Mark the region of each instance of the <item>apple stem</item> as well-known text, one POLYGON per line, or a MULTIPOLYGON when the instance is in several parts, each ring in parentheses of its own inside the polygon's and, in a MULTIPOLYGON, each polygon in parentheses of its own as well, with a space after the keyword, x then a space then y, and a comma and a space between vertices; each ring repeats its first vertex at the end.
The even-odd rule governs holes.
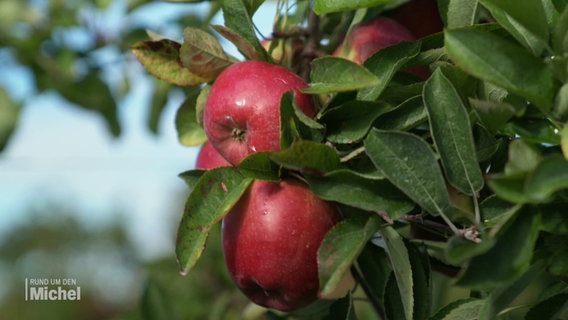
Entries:
POLYGON ((244 130, 236 127, 232 129, 231 135, 232 137, 240 142, 242 142, 245 140, 245 136, 246 130, 244 130))
POLYGON ((369 285, 366 281, 361 275, 355 266, 351 266, 350 270, 352 275, 355 280, 361 287, 365 293, 368 298, 370 303, 380 319, 385 319, 385 312, 380 302, 371 289, 369 285))

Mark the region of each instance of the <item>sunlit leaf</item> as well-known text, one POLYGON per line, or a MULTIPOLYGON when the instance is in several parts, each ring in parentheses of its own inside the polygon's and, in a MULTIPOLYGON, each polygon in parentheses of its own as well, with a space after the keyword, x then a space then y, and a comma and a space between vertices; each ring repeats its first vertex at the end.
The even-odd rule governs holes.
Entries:
POLYGON ((385 3, 391 2, 393 0, 315 0, 313 10, 319 15, 327 13, 357 9, 360 8, 370 7, 385 3))
POLYGON ((193 89, 186 97, 184 101, 177 111, 175 118, 175 124, 177 132, 178 140, 182 145, 189 146, 198 146, 205 142, 207 138, 203 129, 197 122, 196 107, 197 99, 200 93, 198 89, 193 89))
POLYGON ((194 74, 206 78, 214 78, 219 74, 227 67, 236 61, 236 59, 229 57, 225 52, 215 37, 207 32, 198 28, 187 27, 183 33, 183 42, 179 51, 180 58, 184 67, 194 74))
POLYGON ((343 58, 333 57, 329 56, 316 59, 312 61, 310 77, 311 81, 309 87, 301 89, 302 92, 314 94, 339 92, 346 91, 351 91, 374 86, 379 85, 381 81, 367 69, 362 66, 343 58))
POLYGON ((193 267, 201 255, 204 249, 210 229, 216 223, 218 223, 245 191, 252 180, 243 176, 235 169, 231 167, 223 167, 210 170, 203 174, 191 192, 187 200, 182 218, 177 231, 176 250, 176 255, 180 269, 182 274, 187 274, 193 267))
POLYGON ((150 73, 157 78, 179 86, 185 86, 194 85, 206 82, 211 78, 198 76, 186 68, 181 65, 179 52, 182 44, 170 40, 164 39, 157 41, 145 41, 139 42, 132 46, 132 52, 138 59, 146 69, 150 73))
POLYGON ((445 31, 445 46, 448 54, 460 68, 480 79, 486 80, 511 91, 532 101, 546 114, 550 113, 554 92, 554 77, 548 66, 541 60, 528 52, 518 45, 502 38, 490 32, 472 29, 452 29, 445 31))

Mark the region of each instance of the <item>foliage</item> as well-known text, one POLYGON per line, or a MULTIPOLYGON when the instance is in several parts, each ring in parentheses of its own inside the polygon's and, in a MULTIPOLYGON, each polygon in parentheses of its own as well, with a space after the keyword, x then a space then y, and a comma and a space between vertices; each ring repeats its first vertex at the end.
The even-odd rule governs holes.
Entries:
MULTIPOLYGON (((283 96, 281 110, 282 151, 253 154, 233 170, 225 169, 213 173, 187 172, 192 189, 178 234, 177 252, 181 270, 189 271, 205 246, 193 241, 195 230, 186 230, 185 225, 217 223, 251 179, 274 179, 290 173, 304 178, 319 197, 338 203, 345 219, 330 232, 324 242, 328 250, 319 251, 321 290, 331 292, 345 273, 353 273, 380 319, 489 319, 514 317, 537 318, 544 309, 552 319, 567 316, 568 241, 568 125, 568 9, 567 2, 542 0, 510 1, 488 0, 438 1, 439 13, 446 29, 411 43, 405 42, 379 51, 361 65, 330 55, 344 32, 353 22, 381 14, 388 15, 402 2, 382 0, 352 1, 314 1, 313 5, 300 1, 289 7, 283 1, 275 15, 274 41, 288 43, 299 40, 304 44, 295 61, 309 60, 309 87, 303 91, 317 95, 321 110, 313 120, 290 111, 290 97, 283 96), (435 294, 443 284, 464 291, 463 295, 440 300, 435 294), (428 66, 432 76, 425 80, 405 72, 407 67, 428 66), (229 198, 218 186, 205 190, 202 185, 216 186, 224 182, 237 183, 229 198), (438 281, 440 272, 453 280, 438 281)), ((185 83, 206 90, 218 72, 232 62, 213 37, 187 28, 177 54, 169 54, 163 49, 171 40, 144 41, 132 47, 150 73, 161 79, 183 74, 185 83), (207 56, 207 65, 187 57, 207 56), (171 70, 178 55, 183 62, 171 70)), ((300 74, 307 75, 305 64, 275 59, 259 44, 251 18, 263 1, 222 0, 221 5, 226 25, 214 29, 234 43, 246 59, 260 59, 286 65, 300 74)), ((179 117, 190 114, 196 124, 180 127, 180 136, 201 134, 199 114, 203 99, 191 94, 196 111, 181 107, 179 117)), ((342 308, 342 320, 353 317, 351 308, 342 308)), ((201 228, 202 237, 206 238, 209 228, 201 228)), ((320 309, 322 318, 329 312, 320 309)))

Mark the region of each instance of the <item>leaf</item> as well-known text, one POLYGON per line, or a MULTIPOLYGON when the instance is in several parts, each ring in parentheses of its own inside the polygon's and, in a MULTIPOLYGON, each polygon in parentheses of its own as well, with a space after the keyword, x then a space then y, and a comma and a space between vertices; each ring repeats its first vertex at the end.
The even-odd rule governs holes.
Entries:
POLYGON ((178 177, 184 181, 191 191, 193 189, 203 174, 204 174, 205 170, 202 170, 195 169, 191 170, 185 171, 179 174, 178 177))
POLYGON ((326 295, 333 292, 339 282, 357 258, 369 240, 379 228, 381 220, 378 216, 372 215, 366 217, 361 216, 349 218, 342 221, 335 225, 326 235, 322 243, 318 252, 318 265, 320 285, 322 289, 321 295, 326 295))
POLYGON ((379 230, 380 233, 385 243, 385 247, 391 263, 396 280, 397 286, 399 290, 400 297, 403 308, 405 319, 409 320, 413 318, 413 313, 415 301, 413 291, 413 273, 408 251, 402 238, 399 233, 390 226, 385 226, 379 230))
POLYGON ((207 32, 196 28, 188 27, 184 29, 183 36, 184 40, 179 51, 180 58, 184 67, 185 67, 192 73, 204 78, 213 79, 223 71, 227 67, 236 61, 236 59, 229 57, 225 52, 215 37, 207 32))
POLYGON ((526 173, 533 171, 542 159, 541 153, 536 146, 522 139, 516 139, 511 142, 509 146, 508 159, 509 159, 505 166, 504 171, 505 175, 512 175, 526 173))
POLYGON ((252 16, 259 5, 259 1, 231 0, 225 0, 221 2, 225 27, 231 30, 250 43, 257 52, 260 58, 265 61, 271 61, 271 58, 262 46, 257 38, 254 26, 252 22, 252 16))
POLYGON ((568 83, 565 83, 560 89, 557 94, 555 98, 553 109, 554 116, 558 119, 563 121, 568 120, 568 83))
POLYGON ((297 141, 290 146, 290 148, 277 152, 272 153, 270 156, 271 160, 284 167, 289 169, 302 171, 306 173, 316 174, 320 174, 334 170, 338 168, 340 164, 339 159, 334 149, 326 145, 310 141, 297 141))
POLYGON ((448 2, 448 6, 447 10, 446 19, 447 23, 446 24, 447 28, 456 28, 470 26, 476 23, 480 11, 479 4, 478 0, 454 0, 448 2))
POLYGON ((489 290, 503 285, 515 280, 528 270, 533 254, 533 250, 537 239, 540 222, 540 214, 534 207, 526 206, 517 212, 515 216, 495 237, 496 243, 490 250, 481 255, 474 257, 470 262, 465 270, 460 276, 456 284, 465 287, 476 290, 489 290))
POLYGON ((16 128, 18 120, 20 115, 21 107, 19 104, 14 102, 3 87, 0 87, 0 152, 2 152, 6 146, 13 132, 16 128))
POLYGON ((179 52, 182 45, 171 40, 163 39, 158 41, 145 41, 139 42, 132 46, 132 52, 138 59, 146 69, 150 73, 157 78, 176 85, 183 86, 189 86, 207 82, 212 79, 205 77, 201 77, 193 73, 180 64, 180 56, 179 52))
POLYGON ((156 135, 159 131, 159 126, 162 115, 167 103, 168 99, 168 95, 170 91, 171 85, 164 81, 160 81, 154 78, 154 91, 152 96, 150 110, 147 121, 149 129, 156 135))
POLYGON ((382 4, 391 2, 393 0, 314 0, 313 10, 319 15, 335 12, 344 11, 376 6, 382 4))
POLYGON ((312 61, 310 74, 311 82, 307 88, 300 89, 302 92, 312 94, 321 94, 347 91, 351 91, 374 86, 379 85, 381 81, 367 69, 360 65, 346 59, 328 56, 326 57, 318 58, 312 61))
POLYGON ((564 314, 568 308, 568 292, 563 292, 552 296, 534 305, 526 314, 524 319, 527 320, 555 319, 560 319, 561 313, 564 309, 564 314))
POLYGON ((555 91, 553 74, 545 63, 516 44, 501 38, 493 33, 472 29, 453 29, 445 31, 445 47, 450 58, 462 69, 476 77, 493 83, 530 100, 538 106, 542 112, 548 115, 555 91))
POLYGON ((375 301, 384 301, 387 282, 392 272, 386 251, 381 248, 371 244, 367 244, 364 249, 358 257, 357 264, 362 274, 363 279, 366 281, 375 301))
POLYGON ((468 298, 455 301, 447 305, 430 318, 430 320, 477 320, 478 318, 479 311, 482 307, 484 303, 484 300, 472 298, 468 298))
POLYGON ((394 129, 404 131, 413 128, 427 120, 427 112, 423 102, 423 97, 420 95, 409 98, 394 108, 394 110, 388 112, 378 118, 375 122, 375 127, 385 130, 394 129))
POLYGON ((390 110, 390 106, 384 103, 374 102, 351 101, 334 108, 328 109, 321 118, 320 121, 326 124, 326 130, 328 140, 335 143, 350 144, 358 141, 364 138, 375 120, 381 115, 390 110))
POLYGON ((304 139, 318 142, 322 140, 325 132, 325 127, 302 112, 295 102, 293 91, 288 91, 282 95, 280 103, 280 145, 281 149, 287 149, 296 139, 304 139))
POLYGON ((409 212, 414 208, 414 204, 402 193, 388 181, 384 180, 372 179, 359 175, 353 171, 341 169, 329 172, 319 177, 307 176, 306 178, 313 192, 323 199, 330 201, 334 201, 354 207, 369 211, 385 213, 394 220, 409 212))
POLYGON ((182 274, 187 274, 193 267, 203 252, 209 231, 214 224, 221 220, 224 215, 228 212, 246 190, 253 179, 244 177, 235 168, 229 167, 222 167, 207 171, 201 177, 190 194, 187 200, 182 218, 177 231, 176 250, 176 255, 180 269, 182 274))
POLYGON ((555 154, 547 157, 542 160, 535 169, 528 177, 525 184, 525 192, 532 202, 543 202, 548 199, 557 191, 568 188, 568 162, 564 157, 559 154, 555 154))
POLYGON ((441 158, 442 163, 448 182, 461 192, 471 196, 476 193, 483 187, 484 182, 476 155, 472 131, 467 110, 458 92, 449 79, 445 77, 441 70, 437 69, 427 81, 424 87, 423 98, 427 109, 432 136, 437 150, 441 158))
POLYGON ((532 281, 541 276, 544 270, 544 263, 541 261, 537 261, 523 274, 520 277, 510 284, 505 286, 500 286, 495 289, 485 298, 485 302, 479 314, 479 320, 493 320, 499 313, 508 308, 513 301, 521 292, 527 288, 532 281))
POLYGON ((275 181, 279 180, 280 176, 280 167, 270 160, 271 152, 256 152, 251 154, 245 158, 238 164, 238 168, 241 173, 245 176, 251 178, 265 180, 275 181))
POLYGON ((510 33, 521 43, 532 50, 535 55, 541 55, 543 48, 547 45, 549 38, 549 29, 546 15, 542 4, 542 0, 526 0, 521 2, 514 0, 479 0, 483 6, 489 10, 493 18, 510 33))
POLYGON ((189 146, 198 146, 205 142, 207 138, 202 127, 197 123, 196 108, 197 99, 200 93, 198 89, 196 87, 188 93, 184 101, 177 111, 175 118, 175 124, 177 132, 178 140, 182 145, 189 146))
POLYGON ((450 264, 458 265, 472 258, 489 250, 494 244, 494 239, 488 238, 483 239, 480 243, 475 243, 471 241, 466 239, 462 236, 453 236, 447 241, 447 245, 445 249, 445 256, 447 260, 450 264))
POLYGON ((487 100, 480 100, 472 98, 469 98, 470 105, 472 106, 479 118, 481 122, 487 129, 493 133, 497 133, 507 121, 513 117, 516 111, 514 107, 506 102, 502 102, 487 100))
POLYGON ((409 133, 389 131, 384 131, 372 129, 365 140, 366 152, 378 169, 396 186, 410 198, 431 214, 436 215, 444 212, 450 208, 450 200, 441 171, 434 154, 427 143, 418 137, 409 133))
POLYGON ((530 202, 525 194, 524 187, 527 175, 526 173, 518 173, 510 175, 500 174, 495 174, 490 176, 487 182, 492 191, 498 196, 503 199, 513 203, 525 203, 530 202))
POLYGON ((363 89, 358 92, 357 99, 365 101, 374 101, 379 97, 397 71, 405 65, 409 61, 417 56, 420 52, 421 42, 418 41, 414 42, 401 42, 395 45, 384 48, 369 57, 363 64, 367 69, 371 71, 377 78, 381 80, 377 85, 369 88, 363 89))
POLYGON ((233 43, 238 49, 247 59, 254 60, 259 60, 261 59, 255 47, 246 39, 239 34, 232 30, 224 26, 220 25, 213 25, 212 28, 220 34, 226 39, 233 43))

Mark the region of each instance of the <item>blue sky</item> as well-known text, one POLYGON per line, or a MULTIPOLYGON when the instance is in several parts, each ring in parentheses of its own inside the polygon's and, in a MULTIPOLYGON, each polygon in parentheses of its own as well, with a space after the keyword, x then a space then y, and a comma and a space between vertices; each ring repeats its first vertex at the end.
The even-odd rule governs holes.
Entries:
MULTIPOLYGON (((40 208, 51 203, 67 203, 81 213, 80 219, 88 223, 100 223, 115 219, 118 212, 121 219, 128 222, 130 236, 140 249, 139 253, 145 260, 172 254, 174 238, 172 219, 163 215, 174 214, 173 221, 177 223, 177 216, 181 215, 183 204, 180 197, 187 190, 177 174, 193 167, 197 149, 178 145, 174 124, 175 110, 184 97, 180 95, 171 97, 162 119, 160 136, 153 136, 145 127, 149 86, 149 78, 140 77, 132 85, 132 91, 120 108, 124 126, 123 135, 118 139, 112 139, 103 122, 98 116, 71 106, 53 94, 44 94, 32 100, 28 100, 13 138, 5 151, 0 154, 0 234, 15 224, 27 221, 30 217, 24 215, 32 208, 40 208)), ((0 85, 7 86, 15 96, 25 97, 30 89, 29 75, 17 68, 2 68, 0 75, 0 85)), ((157 21, 179 12, 180 4, 158 3, 151 8, 139 12, 136 18, 157 21)), ((268 34, 272 26, 273 9, 269 3, 262 8, 272 10, 270 14, 257 14, 254 19, 259 29, 268 34)), ((172 29, 168 35, 174 38, 181 38, 181 31, 172 29)), ((207 4, 186 6, 192 10, 202 10, 207 4)), ((213 23, 222 24, 222 17, 218 16, 213 23)), ((108 19, 120 19, 120 15, 110 15, 108 19)))

